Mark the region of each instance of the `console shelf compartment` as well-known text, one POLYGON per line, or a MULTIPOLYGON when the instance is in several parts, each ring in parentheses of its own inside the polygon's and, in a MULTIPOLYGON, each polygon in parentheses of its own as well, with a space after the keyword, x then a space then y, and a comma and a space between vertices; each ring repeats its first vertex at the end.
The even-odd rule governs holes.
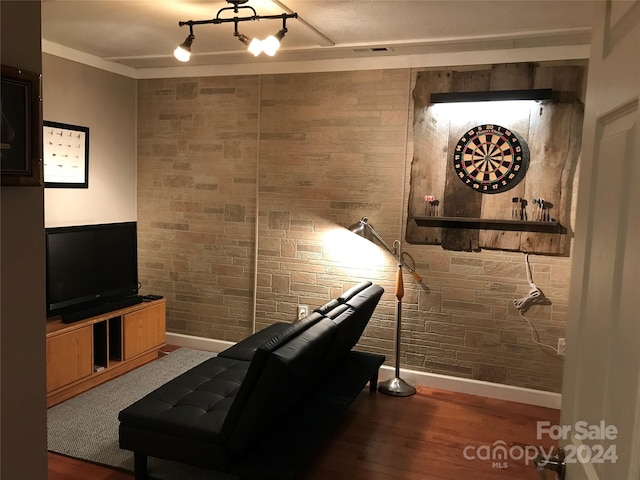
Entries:
POLYGON ((48 319, 46 327, 47 397, 47 407, 52 406, 157 358, 159 348, 165 345, 166 299, 142 303, 112 311, 69 324, 63 323, 59 317, 48 319))

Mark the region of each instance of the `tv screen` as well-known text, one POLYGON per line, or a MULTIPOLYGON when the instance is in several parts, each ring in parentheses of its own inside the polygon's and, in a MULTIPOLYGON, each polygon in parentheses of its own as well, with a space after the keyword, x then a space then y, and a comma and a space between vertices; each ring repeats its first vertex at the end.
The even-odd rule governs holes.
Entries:
POLYGON ((87 310, 87 316, 94 314, 103 306, 117 308, 121 303, 136 299, 138 290, 137 265, 137 237, 136 222, 115 223, 51 228, 46 228, 46 258, 47 316, 51 317, 60 314, 65 318, 81 319, 75 313, 87 310))

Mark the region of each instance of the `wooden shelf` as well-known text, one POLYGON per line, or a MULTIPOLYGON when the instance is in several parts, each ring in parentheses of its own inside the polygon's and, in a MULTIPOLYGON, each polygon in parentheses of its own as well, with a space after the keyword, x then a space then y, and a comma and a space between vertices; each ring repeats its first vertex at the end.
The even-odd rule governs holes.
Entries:
POLYGON ((525 231, 547 233, 566 233, 566 228, 556 221, 526 221, 516 220, 494 219, 471 218, 465 217, 448 217, 426 216, 424 217, 414 217, 415 222, 420 226, 425 227, 436 227, 495 230, 514 231, 525 231))
POLYGON ((46 329, 47 370, 47 406, 49 407, 157 358, 159 348, 165 344, 166 300, 162 299, 115 310, 69 324, 64 324, 59 317, 48 319, 46 329))

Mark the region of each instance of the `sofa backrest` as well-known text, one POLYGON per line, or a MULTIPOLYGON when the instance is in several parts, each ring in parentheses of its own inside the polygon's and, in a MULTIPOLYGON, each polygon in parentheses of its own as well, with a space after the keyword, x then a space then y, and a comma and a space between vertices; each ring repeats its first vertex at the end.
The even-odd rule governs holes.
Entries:
MULTIPOLYGON (((336 324, 330 319, 324 318, 287 342, 270 352, 263 369, 243 407, 242 414, 238 417, 228 442, 227 446, 232 455, 237 455, 257 444, 272 428, 276 428, 279 422, 309 391, 316 382, 329 348, 332 344, 337 330, 336 324)), ((256 357, 263 352, 262 347, 256 351, 256 357)))
POLYGON ((284 343, 315 323, 325 317, 321 314, 314 311, 302 319, 294 323, 289 324, 283 323, 275 323, 259 331, 221 352, 216 356, 246 361, 251 361, 258 348, 262 346, 271 350, 284 343), (269 342, 270 346, 264 345, 269 342))
POLYGON ((372 281, 363 281, 343 292, 337 299, 342 303, 346 303, 357 294, 361 292, 372 285, 372 281))
POLYGON ((324 318, 321 314, 313 312, 298 322, 288 325, 285 329, 268 338, 264 339, 260 332, 240 342, 219 355, 228 358, 244 359, 251 362, 246 375, 230 408, 221 430, 221 436, 225 437, 231 434, 238 420, 244 413, 246 404, 253 392, 255 387, 272 352, 312 326, 324 318))
POLYGON ((320 307, 317 308, 313 311, 326 315, 337 307, 344 304, 356 295, 364 290, 368 287, 372 285, 372 281, 363 281, 343 292, 338 298, 330 300, 330 301, 320 307))
POLYGON ((317 310, 301 320, 288 326, 265 341, 265 337, 258 332, 247 345, 236 345, 220 355, 251 360, 247 373, 229 410, 221 430, 221 437, 227 439, 227 445, 231 454, 239 454, 254 445, 272 428, 277 428, 277 423, 312 387, 318 379, 339 362, 357 342, 382 294, 382 288, 369 282, 363 282, 348 290, 335 301, 328 302, 322 311, 324 315, 317 310))
POLYGON ((384 291, 384 289, 378 285, 371 285, 350 298, 346 303, 337 307, 332 311, 325 314, 337 325, 337 332, 323 367, 328 371, 332 370, 357 343, 365 329, 384 291))

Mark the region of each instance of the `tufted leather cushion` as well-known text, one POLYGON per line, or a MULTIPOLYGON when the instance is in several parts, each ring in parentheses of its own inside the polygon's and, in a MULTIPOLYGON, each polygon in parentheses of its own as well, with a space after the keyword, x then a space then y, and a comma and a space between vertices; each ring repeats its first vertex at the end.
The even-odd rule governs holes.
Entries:
POLYGON ((118 420, 133 427, 143 428, 158 432, 162 432, 187 438, 213 442, 219 441, 221 429, 229 410, 246 375, 250 362, 214 357, 191 369, 162 386, 120 412, 118 420))

